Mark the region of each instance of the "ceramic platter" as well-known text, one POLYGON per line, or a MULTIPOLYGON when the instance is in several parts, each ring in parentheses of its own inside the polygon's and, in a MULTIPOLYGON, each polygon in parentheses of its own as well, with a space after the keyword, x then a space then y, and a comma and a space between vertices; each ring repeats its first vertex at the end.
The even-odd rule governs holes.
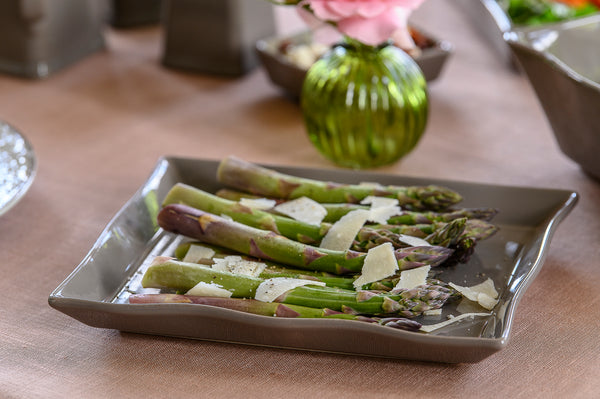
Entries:
MULTIPOLYGON (((431 179, 417 179, 394 175, 342 170, 323 170, 269 166, 286 173, 323 180, 352 183, 371 182, 400 185, 441 184, 459 192, 464 196, 463 207, 497 207, 500 211, 493 221, 501 229, 493 237, 478 244, 475 254, 468 263, 446 268, 439 275, 440 279, 463 285, 474 285, 486 277, 492 278, 500 294, 500 300, 489 316, 466 319, 430 333, 410 332, 358 321, 323 319, 290 319, 261 316, 202 305, 182 304, 128 304, 129 294, 145 292, 140 286, 141 275, 155 255, 170 255, 183 238, 163 231, 156 224, 156 215, 167 192, 175 183, 182 182, 213 192, 222 187, 216 180, 217 161, 167 157, 160 160, 146 182, 108 224, 88 254, 69 276, 51 294, 48 301, 52 307, 90 326, 130 332, 292 349, 453 363, 479 361, 503 349, 508 343, 518 302, 541 268, 555 229, 577 203, 577 194, 570 191, 489 185, 431 179)), ((433 324, 444 320, 451 314, 457 314, 455 305, 447 305, 442 315, 421 317, 422 324, 433 324)))

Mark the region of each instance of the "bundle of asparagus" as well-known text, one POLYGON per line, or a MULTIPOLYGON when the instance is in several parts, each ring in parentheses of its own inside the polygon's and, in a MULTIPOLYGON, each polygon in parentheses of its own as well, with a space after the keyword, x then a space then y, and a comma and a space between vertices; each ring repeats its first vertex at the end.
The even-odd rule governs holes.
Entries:
POLYGON ((467 261, 478 242, 494 234, 498 228, 489 222, 498 210, 482 208, 453 208, 463 198, 453 190, 437 186, 418 186, 410 187, 333 183, 291 176, 230 157, 221 162, 216 178, 226 187, 215 195, 184 184, 176 184, 166 196, 157 223, 165 230, 201 242, 206 252, 192 263, 188 260, 189 241, 177 250, 173 258, 158 258, 145 272, 142 284, 148 288, 160 288, 164 293, 131 295, 130 303, 178 303, 205 304, 264 315, 283 317, 337 318, 365 321, 408 330, 418 330, 421 325, 412 318, 441 307, 462 295, 446 283, 423 277, 415 287, 402 284, 403 273, 410 270, 423 270, 467 261), (233 256, 261 267, 254 271, 220 270, 216 265, 233 256), (316 205, 301 217, 283 212, 282 206, 300 199, 308 199, 316 205), (384 217, 376 216, 374 199, 393 201, 393 205, 386 205, 384 217), (350 241, 338 248, 339 242, 331 248, 331 237, 349 236, 350 241), (266 200, 261 206, 251 200, 266 200))

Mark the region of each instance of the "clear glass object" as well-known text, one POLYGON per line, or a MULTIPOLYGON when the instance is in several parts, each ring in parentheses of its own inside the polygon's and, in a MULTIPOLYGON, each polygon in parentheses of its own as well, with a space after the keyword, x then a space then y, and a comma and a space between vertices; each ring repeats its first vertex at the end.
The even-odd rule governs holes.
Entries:
POLYGON ((352 168, 372 168, 393 163, 413 150, 425 130, 428 114, 428 101, 426 81, 419 67, 411 57, 399 48, 389 44, 372 47, 346 37, 344 42, 335 46, 309 69, 303 85, 301 103, 306 129, 310 140, 323 155, 340 166, 352 168))

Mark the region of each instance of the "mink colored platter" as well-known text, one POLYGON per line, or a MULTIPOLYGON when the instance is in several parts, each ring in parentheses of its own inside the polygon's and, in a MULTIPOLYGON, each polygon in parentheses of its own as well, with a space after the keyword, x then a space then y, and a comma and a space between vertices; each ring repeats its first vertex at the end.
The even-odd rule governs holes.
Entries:
MULTIPOLYGON (((174 184, 180 182, 214 192, 222 187, 216 180, 218 162, 210 160, 166 157, 159 160, 149 178, 108 224, 88 254, 74 270, 49 296, 49 305, 89 326, 130 332, 301 350, 449 363, 478 362, 505 348, 509 343, 515 313, 520 299, 541 268, 555 230, 576 204, 578 196, 575 192, 552 189, 513 187, 405 177, 380 173, 269 166, 287 174, 345 183, 376 182, 387 185, 407 185, 440 184, 457 191, 465 197, 460 206, 470 207, 482 206, 499 208, 500 212, 493 221, 501 230, 492 237, 479 243, 471 260, 466 264, 445 268, 439 278, 469 286, 479 282, 482 274, 492 279, 499 293, 499 302, 489 316, 465 319, 430 333, 412 332, 357 321, 334 319, 289 319, 255 315, 203 305, 185 304, 128 304, 130 294, 146 292, 140 285, 141 277, 155 255, 170 254, 184 238, 164 231, 157 226, 156 216, 165 195, 174 184)), ((455 305, 449 305, 440 316, 424 316, 418 320, 424 324, 435 324, 456 313, 455 305)))

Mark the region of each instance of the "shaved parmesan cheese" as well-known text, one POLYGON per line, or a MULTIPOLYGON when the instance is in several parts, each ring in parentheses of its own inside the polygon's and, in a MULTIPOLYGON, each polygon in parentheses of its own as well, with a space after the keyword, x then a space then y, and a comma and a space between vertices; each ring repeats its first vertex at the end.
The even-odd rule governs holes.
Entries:
POLYGON ((202 259, 211 259, 215 255, 215 251, 211 248, 207 247, 203 245, 195 244, 191 244, 186 254, 182 260, 183 262, 198 263, 202 259))
POLYGON ((388 207, 393 206, 397 206, 399 203, 398 199, 385 197, 371 196, 367 196, 359 203, 364 204, 370 204, 372 209, 373 208, 388 207))
POLYGON ((498 301, 498 293, 495 288, 492 280, 488 278, 486 281, 477 285, 470 287, 465 287, 459 286, 451 282, 449 284, 450 286, 458 291, 466 298, 474 302, 476 302, 484 308, 490 310, 494 308, 498 301))
POLYGON ((264 302, 273 302, 278 297, 288 291, 295 288, 307 285, 325 286, 324 282, 301 279, 278 277, 266 280, 259 285, 255 294, 255 299, 264 302))
POLYGON ((313 225, 319 225, 327 214, 327 210, 319 203, 307 197, 302 197, 282 203, 274 208, 277 212, 290 217, 296 220, 313 225))
POLYGON ((239 256, 227 256, 221 259, 214 259, 213 269, 226 272, 254 277, 258 277, 263 272, 267 265, 265 263, 261 262, 245 260, 239 256))
POLYGON ((213 283, 200 282, 192 288, 186 292, 186 295, 206 296, 215 297, 231 297, 233 293, 225 289, 220 285, 213 283))
POLYGON ((215 258, 213 263, 212 268, 219 271, 232 272, 232 271, 236 262, 242 261, 241 256, 227 256, 223 258, 215 258))
POLYGON ((385 187, 379 183, 377 182, 360 182, 358 185, 360 186, 377 189, 384 189, 385 187))
POLYGON ((477 296, 477 302, 484 308, 488 310, 492 310, 496 305, 498 302, 498 300, 488 295, 483 293, 479 293, 477 296))
POLYGON ((440 307, 439 309, 435 309, 429 310, 423 312, 423 315, 428 316, 438 316, 442 314, 442 310, 440 307))
POLYGON ((388 206, 386 207, 381 207, 371 208, 370 211, 369 221, 380 224, 386 224, 391 217, 400 214, 401 210, 399 206, 388 206))
POLYGON ((423 266, 421 267, 402 271, 400 275, 400 279, 394 289, 411 289, 416 287, 422 285, 426 284, 426 279, 430 270, 431 266, 423 266))
POLYGON ((320 247, 326 249, 341 251, 345 251, 349 249, 359 231, 365 224, 370 214, 368 210, 359 209, 349 212, 332 225, 322 240, 320 247))
POLYGON ((495 288, 493 280, 489 277, 488 279, 481 283, 474 286, 470 287, 471 290, 480 293, 485 294, 495 299, 498 297, 498 293, 496 289, 495 288))
POLYGON ((421 246, 431 246, 431 244, 425 240, 421 238, 404 234, 399 234, 398 237, 399 240, 406 244, 414 247, 421 246))
POLYGON ((473 313, 480 312, 482 309, 481 305, 478 304, 480 303, 475 302, 463 297, 460 301, 456 307, 456 311, 459 313, 473 313))
POLYGON ((251 199, 253 198, 243 198, 239 200, 240 204, 247 207, 255 209, 264 210, 271 209, 276 205, 276 201, 271 199, 263 198, 251 199))
POLYGON ((430 325, 422 325, 419 331, 430 332, 454 323, 459 321, 465 318, 472 317, 481 317, 490 316, 490 313, 466 313, 455 317, 453 316, 448 320, 436 324, 430 325))
POLYGON ((376 223, 383 224, 387 223, 388 219, 393 216, 398 214, 402 211, 398 205, 399 201, 397 199, 384 197, 368 196, 361 201, 361 204, 370 204, 370 215, 368 220, 376 223))
POLYGON ((395 256, 393 247, 391 243, 385 243, 373 248, 368 251, 364 261, 361 274, 353 283, 354 287, 358 290, 364 285, 373 282, 378 281, 384 278, 394 275, 398 268, 398 263, 395 256))

